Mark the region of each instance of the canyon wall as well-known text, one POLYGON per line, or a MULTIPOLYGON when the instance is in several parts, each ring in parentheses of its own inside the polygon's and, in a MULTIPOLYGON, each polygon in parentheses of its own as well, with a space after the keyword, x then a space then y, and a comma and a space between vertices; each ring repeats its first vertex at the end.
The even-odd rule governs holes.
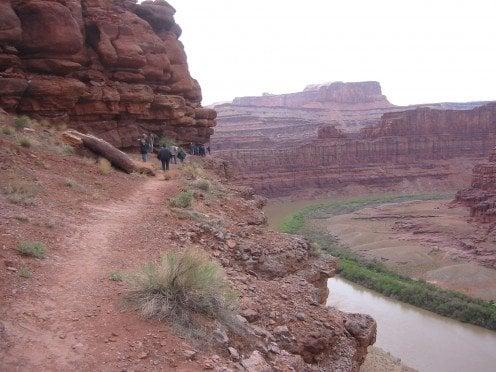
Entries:
POLYGON ((174 138, 182 142, 207 142, 216 124, 216 111, 201 107, 201 87, 190 75, 183 46, 179 39, 181 30, 174 20, 175 9, 164 0, 146 1, 140 4, 129 0, 71 0, 43 1, 3 0, 0 4, 0 107, 8 112, 61 121, 76 129, 96 134, 120 147, 133 146, 141 133, 150 132, 174 138))
POLYGON ((475 165, 473 172, 471 187, 458 192, 456 196, 456 200, 462 203, 470 208, 470 214, 476 221, 484 223, 496 223, 496 148, 494 148, 489 155, 489 160, 475 165))
POLYGON ((299 146, 307 140, 318 138, 319 128, 330 124, 345 132, 357 132, 361 129, 381 123, 382 114, 393 112, 401 112, 422 107, 465 110, 480 106, 484 102, 456 103, 443 103, 408 106, 404 107, 392 105, 383 94, 379 82, 344 83, 341 82, 307 87, 303 92, 287 94, 237 98, 231 102, 214 106, 218 112, 218 124, 215 134, 212 138, 212 148, 219 150, 229 150, 263 148, 279 148, 299 146))
POLYGON ((289 194, 297 190, 316 188, 335 189, 353 185, 387 188, 408 181, 416 182, 423 179, 428 183, 452 179, 456 185, 456 177, 467 177, 462 174, 477 161, 486 156, 496 144, 496 102, 469 110, 442 110, 423 107, 405 111, 388 113, 383 115, 380 123, 363 129, 357 133, 348 133, 327 127, 320 130, 319 137, 294 146, 290 145, 277 148, 260 148, 217 151, 223 156, 231 160, 241 174, 239 182, 250 185, 265 195, 273 196, 289 194))
POLYGON ((239 106, 279 107, 294 108, 330 108, 343 105, 366 104, 371 107, 384 107, 391 106, 386 97, 382 93, 380 83, 371 81, 372 82, 361 82, 351 83, 335 82, 327 84, 307 86, 303 92, 277 95, 266 94, 262 96, 252 97, 242 97, 234 99, 233 104, 239 106))

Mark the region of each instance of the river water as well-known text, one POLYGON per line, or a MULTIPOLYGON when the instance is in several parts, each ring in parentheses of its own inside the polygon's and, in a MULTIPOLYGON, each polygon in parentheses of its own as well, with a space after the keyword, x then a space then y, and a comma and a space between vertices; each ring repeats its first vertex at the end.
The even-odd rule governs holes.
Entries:
POLYGON ((338 277, 329 279, 328 284, 330 292, 327 305, 346 312, 369 314, 378 322, 377 340, 375 345, 401 359, 405 364, 422 372, 496 372, 496 332, 490 331, 483 328, 462 323, 404 303, 390 299, 346 280, 338 277))
MULTIPOLYGON (((330 292, 327 305, 346 312, 369 314, 378 322, 377 340, 375 345, 401 359, 407 365, 416 369, 421 372, 496 372, 496 332, 443 317, 433 313, 386 297, 338 277, 329 279, 328 285, 330 292)), ((276 230, 285 216, 305 206, 325 201, 326 200, 281 201, 270 203, 265 210, 270 226, 276 230)))

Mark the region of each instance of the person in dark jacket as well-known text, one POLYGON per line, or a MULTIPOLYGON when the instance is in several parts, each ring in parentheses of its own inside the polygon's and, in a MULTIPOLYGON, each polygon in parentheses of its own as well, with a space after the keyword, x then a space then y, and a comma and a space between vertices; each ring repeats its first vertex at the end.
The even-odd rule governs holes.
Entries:
POLYGON ((161 162, 162 164, 162 169, 164 172, 169 169, 170 161, 172 157, 171 151, 166 147, 162 146, 158 152, 157 157, 161 162))
POLYGON ((177 158, 179 159, 182 164, 186 158, 186 152, 181 148, 183 147, 179 147, 177 158))
POLYGON ((143 162, 147 162, 148 155, 149 149, 149 145, 148 138, 146 134, 143 134, 142 138, 139 141, 139 145, 140 153, 142 157, 143 162))

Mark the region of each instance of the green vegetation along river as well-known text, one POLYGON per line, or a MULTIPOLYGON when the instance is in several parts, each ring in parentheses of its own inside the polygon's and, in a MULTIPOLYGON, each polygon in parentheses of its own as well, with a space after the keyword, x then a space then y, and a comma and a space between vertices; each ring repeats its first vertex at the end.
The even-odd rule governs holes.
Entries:
MULTIPOLYGON (((401 202, 445 199, 451 197, 446 195, 414 194, 416 195, 384 195, 322 201, 312 203, 307 201, 307 205, 303 207, 301 201, 297 208, 282 218, 277 212, 277 204, 272 204, 266 209, 266 213, 273 226, 275 220, 282 232, 301 234, 318 246, 324 251, 340 258, 340 273, 342 277, 390 297, 436 313, 445 316, 491 329, 496 329, 496 305, 492 302, 475 299, 461 293, 440 288, 421 280, 411 279, 389 269, 382 264, 375 261, 368 261, 352 252, 337 239, 320 228, 314 221, 327 219, 331 216, 350 213, 368 207, 401 202)), ((285 212, 289 211, 289 203, 284 203, 285 212)))
POLYGON ((480 325, 492 329, 496 329, 496 308, 493 303, 477 300, 456 292, 444 290, 420 280, 414 280, 400 275, 375 262, 368 262, 352 253, 334 237, 319 228, 319 224, 312 222, 325 219, 330 215, 350 213, 371 206, 411 201, 442 200, 450 197, 445 195, 382 195, 362 198, 291 202, 285 201, 270 201, 265 211, 272 228, 305 236, 324 251, 340 257, 341 274, 337 277, 330 279, 328 285, 330 293, 327 304, 343 311, 367 313, 374 317, 378 323, 378 333, 376 346, 402 359, 404 363, 422 372, 432 372, 493 371, 496 364, 496 332, 452 319, 456 319, 480 325))

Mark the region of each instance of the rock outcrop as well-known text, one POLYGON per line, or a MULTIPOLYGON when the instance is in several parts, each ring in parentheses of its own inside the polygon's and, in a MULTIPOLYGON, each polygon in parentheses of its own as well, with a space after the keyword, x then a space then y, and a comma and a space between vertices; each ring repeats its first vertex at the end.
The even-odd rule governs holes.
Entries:
POLYGON ((219 150, 233 150, 237 149, 295 147, 301 141, 318 138, 321 127, 331 125, 342 131, 355 133, 364 128, 380 124, 382 116, 386 113, 413 110, 419 107, 435 108, 445 110, 450 109, 463 110, 481 106, 484 102, 458 103, 443 103, 401 107, 392 105, 382 93, 380 85, 376 82, 346 83, 342 82, 308 87, 302 92, 280 95, 266 95, 258 97, 235 98, 233 102, 216 105, 219 116, 216 132, 212 139, 212 147, 219 150))
POLYGON ((496 147, 490 153, 488 162, 476 164, 473 170, 473 175, 471 187, 458 192, 456 196, 456 200, 466 205, 470 208, 470 215, 477 221, 484 223, 492 223, 496 222, 496 147))
POLYGON ((185 142, 207 142, 215 126, 216 111, 201 107, 201 90, 198 82, 190 76, 183 46, 178 39, 182 31, 174 20, 175 9, 164 0, 146 1, 139 4, 131 0, 84 0, 33 1, 3 0, 0 4, 0 107, 11 113, 22 114, 65 122, 72 128, 95 134, 120 147, 131 147, 142 132, 151 132, 185 142))
POLYGON ((381 123, 351 134, 343 134, 335 129, 327 128, 321 129, 319 138, 299 145, 276 148, 260 148, 219 151, 222 155, 230 159, 242 174, 240 182, 254 187, 258 191, 267 195, 279 195, 291 193, 292 191, 313 188, 327 188, 337 189, 352 185, 376 186, 384 188, 407 181, 426 179, 435 183, 451 177, 463 177, 466 168, 461 161, 453 159, 468 159, 470 165, 486 156, 496 144, 496 102, 470 110, 442 110, 426 108, 384 114, 381 123))
POLYGON ((278 95, 274 95, 266 94, 262 96, 252 97, 242 97, 234 99, 233 104, 239 106, 277 107, 294 108, 332 108, 342 106, 359 104, 374 107, 386 107, 391 106, 386 97, 382 93, 380 83, 371 81, 372 82, 359 82, 351 83, 335 82, 327 84, 307 86, 303 92, 278 95))

